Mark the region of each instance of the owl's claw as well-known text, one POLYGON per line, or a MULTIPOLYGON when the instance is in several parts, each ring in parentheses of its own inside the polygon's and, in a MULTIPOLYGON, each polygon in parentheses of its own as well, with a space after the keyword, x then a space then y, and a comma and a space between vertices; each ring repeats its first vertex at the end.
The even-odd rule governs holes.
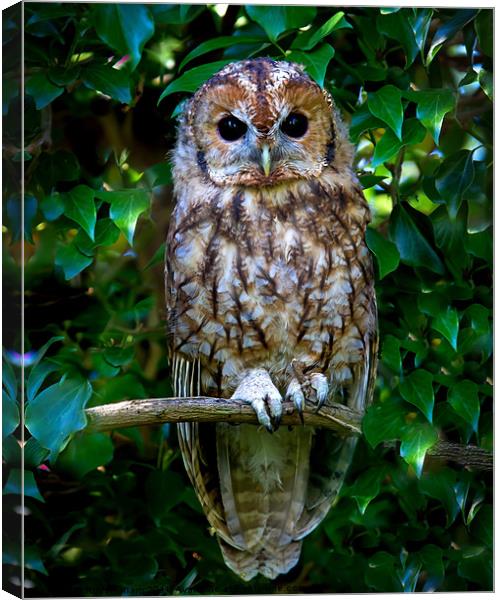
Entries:
POLYGON ((273 383, 267 371, 263 369, 253 369, 248 372, 242 380, 233 394, 231 398, 240 400, 251 405, 255 412, 259 423, 263 426, 271 433, 278 428, 281 420, 282 412, 282 399, 281 395, 273 383))
MULTIPOLYGON (((306 399, 310 402, 316 401, 316 412, 318 412, 325 403, 328 397, 329 387, 328 379, 324 374, 320 373, 303 374, 299 372, 296 376, 292 378, 289 384, 286 395, 287 400, 292 400, 300 416, 302 423, 304 423, 303 415, 306 399)), ((295 366, 295 371, 297 374, 297 366, 295 366)))
POLYGON ((299 382, 295 377, 290 382, 285 396, 287 400, 291 400, 297 410, 302 423, 304 425, 303 411, 305 407, 305 397, 301 386, 299 382))
POLYGON ((317 405, 316 412, 318 412, 325 403, 328 397, 329 386, 328 381, 325 375, 321 373, 314 373, 310 375, 310 385, 315 391, 317 401, 317 405))

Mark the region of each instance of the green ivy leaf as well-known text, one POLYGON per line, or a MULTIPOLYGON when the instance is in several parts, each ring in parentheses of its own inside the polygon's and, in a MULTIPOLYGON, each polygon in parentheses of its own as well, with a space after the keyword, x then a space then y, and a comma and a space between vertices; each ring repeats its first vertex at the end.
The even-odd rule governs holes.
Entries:
POLYGON ((111 246, 118 240, 119 236, 119 230, 114 223, 112 219, 108 218, 103 218, 98 220, 96 224, 95 234, 95 238, 94 242, 96 247, 99 246, 111 246))
POLYGON ((471 185, 474 175, 474 170, 473 153, 468 150, 460 150, 460 151, 446 158, 437 170, 435 177, 435 182, 436 188, 446 203, 449 215, 452 220, 456 219, 459 210, 465 194, 471 185))
POLYGON ((93 4, 91 9, 96 32, 103 41, 122 55, 129 55, 131 68, 135 69, 141 58, 144 45, 153 35, 155 28, 155 24, 148 7, 140 4, 105 4, 93 4))
POLYGON ((423 267, 439 274, 444 274, 444 268, 442 262, 429 243, 422 234, 412 216, 416 211, 410 207, 405 207, 400 204, 394 208, 391 216, 390 231, 390 237, 397 247, 402 261, 411 266, 416 267, 423 267))
POLYGON ((64 207, 63 196, 58 191, 44 197, 40 203, 40 207, 45 217, 49 221, 53 221, 55 220, 64 213, 64 207))
POLYGON ((79 231, 73 242, 77 249, 83 254, 89 257, 93 257, 97 248, 100 246, 111 246, 119 239, 120 232, 114 223, 111 218, 104 218, 97 221, 95 231, 95 238, 94 242, 83 230, 79 231))
POLYGON ((44 503, 45 501, 38 488, 32 471, 16 469, 11 469, 8 479, 3 489, 3 495, 11 494, 22 495, 31 497, 44 503), (24 488, 22 487, 24 478, 24 488))
POLYGON ((70 5, 67 7, 55 4, 41 4, 36 7, 36 11, 31 15, 27 21, 27 25, 31 25, 46 20, 53 20, 62 17, 75 17, 78 13, 77 5, 70 5))
POLYGON ((153 556, 143 553, 132 555, 121 555, 120 560, 119 574, 123 583, 133 586, 138 586, 142 582, 148 582, 154 579, 158 571, 159 566, 157 561, 153 556))
POLYGON ((391 441, 400 439, 403 431, 406 426, 406 418, 407 412, 404 406, 399 400, 389 399, 388 400, 371 405, 368 409, 363 420, 362 427, 365 436, 370 445, 374 448, 382 441, 391 441))
POLYGON ((434 428, 429 423, 415 422, 408 426, 403 433, 401 438, 400 455, 405 461, 415 469, 418 478, 421 476, 424 461, 427 450, 433 446, 438 440, 438 435, 434 428))
POLYGON ((384 471, 379 468, 381 467, 372 467, 363 473, 356 479, 355 483, 346 490, 345 495, 354 498, 361 514, 365 513, 366 509, 373 498, 377 497, 380 491, 381 483, 384 476, 384 471))
POLYGON ((34 98, 37 110, 41 110, 47 106, 64 92, 64 87, 60 87, 55 85, 49 80, 47 75, 43 72, 33 73, 26 81, 25 88, 26 93, 34 98))
POLYGON ((67 245, 60 245, 56 251, 55 265, 61 267, 64 273, 65 279, 69 280, 77 275, 92 263, 93 257, 82 254, 78 249, 74 243, 67 245))
POLYGON ((489 71, 485 69, 481 68, 478 72, 478 80, 483 90, 490 100, 493 101, 493 74, 489 71))
POLYGON ((112 460, 113 456, 114 447, 109 435, 104 433, 77 433, 69 442, 65 448, 59 455, 57 459, 56 468, 64 471, 79 479, 83 478, 86 474, 100 466, 108 463, 112 460))
POLYGON ((24 550, 24 566, 28 569, 36 571, 48 576, 48 573, 40 556, 40 551, 38 547, 25 545, 24 550))
POLYGON ((134 356, 134 347, 132 346, 127 348, 115 347, 106 348, 104 351, 104 357, 107 362, 111 365, 115 367, 119 367, 130 363, 134 356))
POLYGON ((402 373, 402 363, 400 351, 400 341, 394 336, 389 334, 385 336, 382 344, 381 357, 382 362, 390 368, 394 372, 399 375, 402 373))
POLYGON ((245 9, 249 17, 263 28, 271 41, 275 42, 281 34, 287 31, 300 28, 310 24, 315 18, 317 11, 316 7, 300 6, 245 5, 245 9))
POLYGON ((493 507, 490 505, 481 505, 472 525, 472 530, 474 537, 486 545, 486 547, 492 549, 493 547, 493 529, 491 525, 494 521, 493 512, 493 507))
POLYGON ((448 468, 443 468, 441 471, 423 474, 419 481, 419 486, 422 493, 435 499, 441 502, 446 511, 447 518, 446 525, 448 527, 454 522, 460 510, 454 487, 456 478, 455 472, 448 468))
POLYGON ((143 189, 129 189, 120 191, 100 191, 95 193, 97 197, 111 204, 110 217, 124 234, 131 245, 133 244, 133 240, 136 224, 139 217, 142 213, 149 209, 150 205, 150 198, 148 193, 143 189))
POLYGON ((468 253, 485 261, 492 265, 493 255, 493 244, 492 227, 480 232, 472 234, 468 234, 465 238, 465 246, 468 253))
POLYGON ((158 264, 163 264, 165 255, 166 242, 163 242, 157 249, 152 257, 144 268, 144 270, 147 270, 158 264))
POLYGON ((2 437, 4 438, 11 434, 16 429, 20 422, 20 416, 18 403, 4 390, 2 390, 2 437))
POLYGON ((30 243, 30 244, 34 244, 32 236, 32 231, 34 224, 35 218, 37 213, 38 203, 37 199, 33 196, 29 194, 24 194, 24 239, 30 243))
POLYGON ((481 586, 481 590, 488 591, 493 591, 493 559, 491 550, 482 546, 465 547, 462 551, 462 557, 457 566, 457 570, 458 574, 464 577, 468 580, 472 581, 481 586))
POLYGON ((441 333, 448 341, 455 351, 457 348, 457 341, 459 326, 458 315, 456 309, 450 308, 442 312, 432 320, 432 328, 441 333))
POLYGON ((352 28, 352 26, 344 19, 345 13, 341 11, 336 13, 318 28, 311 27, 308 31, 299 33, 291 45, 291 50, 297 50, 308 51, 315 47, 320 41, 331 34, 332 32, 341 28, 352 28))
POLYGON ((474 24, 477 35, 479 39, 479 45, 484 54, 493 58, 493 10, 489 9, 482 9, 474 20, 474 24))
POLYGON ((427 371, 422 369, 418 369, 409 374, 400 384, 400 392, 404 400, 418 407, 430 423, 432 422, 434 403, 433 376, 427 371))
POLYGON ((441 48, 447 40, 452 38, 457 32, 464 28, 467 23, 473 19, 477 12, 477 9, 458 9, 453 17, 439 26, 435 33, 429 48, 425 62, 425 66, 428 67, 431 63, 441 48))
POLYGON ((176 506, 185 499, 186 488, 179 474, 172 471, 153 470, 148 477, 146 484, 146 494, 148 502, 148 508, 156 524, 159 525, 162 518, 166 515, 176 506))
POLYGON ((458 85, 458 87, 469 85, 469 84, 477 82, 478 78, 477 72, 472 69, 470 69, 466 74, 460 81, 458 85))
POLYGON ((4 117, 8 114, 11 101, 18 97, 20 89, 20 85, 17 80, 5 77, 3 80, 2 89, 2 112, 4 117))
POLYGON ((48 449, 42 447, 36 438, 32 437, 25 443, 23 450, 24 450, 24 463, 25 467, 36 468, 45 461, 48 457, 49 453, 48 449))
POLYGON ((392 130, 388 129, 376 145, 372 161, 372 167, 376 167, 393 157, 403 147, 409 145, 416 145, 423 141, 426 132, 425 129, 417 119, 408 119, 403 124, 403 128, 402 141, 398 139, 392 130))
POLYGON ((388 176, 382 176, 367 174, 369 175, 363 175, 359 176, 359 181, 363 189, 368 189, 379 184, 382 181, 388 178, 388 176))
POLYGON ((212 51, 233 47, 237 45, 245 44, 262 43, 266 41, 263 37, 256 36, 236 35, 224 36, 214 38, 201 43, 194 48, 182 61, 179 66, 178 71, 182 71, 187 64, 196 58, 212 51))
POLYGON ((204 64, 193 68, 185 72, 179 77, 170 82, 160 96, 157 105, 166 97, 171 94, 181 92, 194 92, 206 81, 217 72, 232 61, 230 58, 223 60, 204 64))
POLYGON ((397 574, 396 563, 395 557, 384 551, 379 551, 368 559, 367 568, 364 572, 365 583, 371 588, 377 591, 386 593, 391 592, 403 592, 402 584, 397 574))
POLYGON ((37 352, 36 357, 32 365, 32 368, 39 364, 42 359, 45 355, 49 348, 55 343, 62 341, 64 338, 64 336, 57 335, 59 336, 52 336, 37 352))
POLYGON ((13 435, 9 435, 4 437, 2 441, 2 458, 6 466, 11 467, 15 465, 21 465, 22 459, 22 451, 17 439, 13 435))
POLYGON ((18 385, 16 376, 11 364, 3 356, 2 361, 2 385, 5 389, 12 400, 17 400, 17 393, 18 385))
POLYGON ((426 544, 422 549, 418 551, 418 557, 422 564, 422 568, 427 574, 422 590, 422 592, 433 592, 438 590, 444 578, 443 550, 434 544, 426 544))
POLYGON ((52 193, 52 189, 62 181, 75 181, 80 175, 80 166, 76 157, 73 153, 63 150, 59 150, 53 153, 44 152, 40 155, 35 173, 35 178, 44 189, 47 194, 52 193))
POLYGON ((436 144, 438 144, 442 125, 445 115, 454 109, 456 104, 456 98, 452 91, 447 89, 432 90, 431 89, 417 91, 409 90, 404 93, 405 97, 417 104, 417 117, 431 134, 436 144))
POLYGON ((324 44, 315 50, 307 53, 299 51, 293 51, 287 55, 287 60, 304 65, 305 69, 308 73, 320 86, 324 86, 324 80, 327 68, 335 53, 334 49, 328 44, 324 44))
POLYGON ((98 372, 99 376, 107 378, 112 378, 116 376, 120 371, 120 369, 116 367, 112 367, 104 358, 104 354, 102 352, 94 351, 91 354, 92 365, 92 369, 98 372))
POLYGON ((12 241, 16 241, 20 239, 21 235, 23 219, 24 216, 24 239, 33 245, 32 234, 32 227, 37 211, 37 199, 33 196, 25 193, 23 201, 19 196, 11 196, 7 201, 7 212, 8 220, 11 231, 12 241), (24 215, 22 212, 22 202, 24 205, 24 215))
POLYGON ((435 317, 442 313, 447 311, 449 306, 448 298, 444 295, 438 292, 428 292, 419 294, 417 302, 419 310, 424 314, 435 317))
POLYGON ((63 199, 65 214, 69 218, 79 224, 92 240, 94 240, 94 233, 96 222, 96 208, 94 200, 95 191, 85 185, 78 185, 63 195, 63 199))
POLYGON ((464 380, 449 387, 448 394, 448 401, 456 413, 462 417, 466 422, 472 426, 473 429, 477 434, 480 411, 480 406, 478 394, 478 385, 469 380, 464 380))
POLYGON ((80 72, 79 67, 75 66, 69 68, 62 66, 52 66, 48 72, 48 76, 51 82, 56 85, 64 87, 73 84, 79 76, 80 72))
POLYGON ((398 139, 402 140, 403 110, 401 95, 401 90, 392 85, 386 85, 377 91, 368 95, 368 107, 373 116, 381 120, 391 128, 396 135, 398 139))
POLYGON ((470 321, 473 328, 478 334, 491 333, 491 326, 490 322, 491 312, 489 309, 482 305, 478 304, 472 304, 465 310, 465 314, 470 321))
POLYGON ((414 31, 411 24, 412 18, 412 9, 402 9, 395 13, 377 16, 376 24, 378 31, 400 42, 405 52, 406 63, 405 68, 409 68, 413 63, 419 51, 419 47, 417 44, 414 31))
POLYGON ((130 88, 130 75, 124 70, 119 70, 106 65, 92 65, 83 69, 82 76, 83 83, 89 88, 102 93, 122 103, 130 104, 132 100, 130 88))
POLYGON ((465 267, 467 260, 467 255, 464 243, 467 232, 467 221, 466 217, 467 207, 464 203, 454 220, 450 219, 446 206, 441 206, 434 210, 429 217, 432 223, 436 245, 442 250, 447 262, 457 268, 465 267))
POLYGON ((151 187, 154 187, 164 185, 171 185, 172 181, 172 171, 171 162, 163 161, 150 167, 145 171, 145 175, 150 178, 151 178, 152 182, 151 187))
POLYGON ((107 381, 105 386, 99 390, 100 400, 102 404, 106 404, 118 401, 132 399, 139 399, 147 397, 144 387, 135 375, 129 372, 123 375, 117 376, 107 381))
POLYGON ((155 23, 159 25, 184 25, 189 23, 202 13, 206 9, 206 5, 200 5, 164 4, 150 4, 149 8, 154 17, 155 23))
POLYGON ((434 10, 427 8, 416 9, 416 14, 414 19, 411 24, 415 37, 416 44, 420 51, 422 59, 422 63, 424 63, 424 50, 430 25, 433 18, 434 10))
POLYGON ((72 434, 84 428, 86 424, 85 407, 92 394, 92 388, 88 381, 67 378, 45 389, 30 402, 26 409, 25 423, 27 428, 42 446, 50 450, 50 459, 52 463, 66 445, 72 434))
POLYGON ((26 392, 27 402, 30 402, 35 396, 48 375, 53 372, 58 370, 59 366, 49 360, 45 360, 36 365, 31 369, 26 386, 26 392))
POLYGON ((389 240, 388 240, 376 230, 372 228, 367 228, 366 233, 366 242, 369 248, 376 257, 379 270, 379 276, 381 280, 388 274, 397 269, 400 260, 399 253, 396 246, 389 240))
POLYGON ((382 127, 384 127, 384 122, 381 120, 373 116, 369 110, 367 104, 363 104, 352 116, 349 132, 351 141, 357 143, 358 139, 365 131, 382 127))
POLYGON ((482 505, 484 498, 484 494, 482 490, 478 490, 474 497, 468 513, 466 518, 464 519, 467 526, 470 526, 474 520, 478 512, 482 505))
POLYGON ((399 570, 398 573, 405 593, 410 593, 414 592, 417 584, 422 567, 421 563, 419 561, 417 557, 411 556, 410 560, 404 564, 403 569, 399 570))

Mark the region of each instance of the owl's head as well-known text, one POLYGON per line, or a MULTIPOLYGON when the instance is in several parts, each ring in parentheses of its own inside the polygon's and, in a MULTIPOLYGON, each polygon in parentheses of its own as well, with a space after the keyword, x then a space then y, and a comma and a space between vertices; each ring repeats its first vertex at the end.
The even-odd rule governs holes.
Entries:
POLYGON ((271 186, 284 181, 316 178, 327 166, 342 167, 350 163, 351 153, 344 128, 334 108, 329 94, 310 78, 298 64, 259 58, 229 64, 207 81, 195 94, 187 106, 183 119, 183 133, 190 144, 195 146, 197 167, 216 185, 271 186))

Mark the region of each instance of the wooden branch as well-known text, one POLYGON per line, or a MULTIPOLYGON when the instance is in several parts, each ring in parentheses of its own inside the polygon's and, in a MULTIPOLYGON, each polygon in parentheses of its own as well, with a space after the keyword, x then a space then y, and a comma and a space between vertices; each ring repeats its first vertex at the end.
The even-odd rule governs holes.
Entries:
MULTIPOLYGON (((87 409, 88 429, 92 431, 104 431, 122 427, 145 425, 155 425, 169 422, 173 423, 184 422, 222 422, 259 424, 252 407, 240 401, 201 396, 202 397, 165 398, 125 401, 87 409)), ((305 425, 332 429, 341 435, 360 435, 362 415, 341 404, 333 404, 322 408, 317 413, 314 406, 306 406, 303 416, 305 425)), ((283 402, 283 410, 282 425, 303 425, 292 402, 283 402)))
MULTIPOLYGON (((200 397, 164 398, 126 401, 85 409, 88 421, 86 430, 90 432, 107 431, 123 427, 157 425, 165 423, 194 422, 221 422, 259 424, 252 406, 235 399, 226 399, 201 396, 200 397)), ((361 436, 362 414, 338 403, 332 403, 316 411, 316 406, 306 404, 303 416, 305 425, 329 429, 342 436, 361 436)), ((427 453, 434 458, 453 462, 470 469, 491 471, 493 467, 493 454, 487 450, 474 446, 465 446, 440 440, 427 453)), ((285 401, 283 407, 282 426, 301 426, 302 422, 292 402, 285 401)))
POLYGON ((443 460, 447 460, 468 468, 478 470, 489 471, 493 471, 493 456, 492 452, 478 446, 464 445, 444 441, 440 441, 428 450, 428 455, 443 460))

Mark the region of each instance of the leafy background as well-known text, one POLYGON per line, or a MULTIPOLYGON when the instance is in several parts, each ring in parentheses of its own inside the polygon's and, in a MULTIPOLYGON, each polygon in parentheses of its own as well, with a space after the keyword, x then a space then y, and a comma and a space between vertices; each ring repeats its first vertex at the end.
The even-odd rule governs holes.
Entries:
POLYGON ((3 445, 4 467, 4 585, 19 594, 19 566, 20 418, 20 278, 24 266, 25 421, 26 595, 63 596, 297 592, 358 592, 492 590, 492 475, 454 467, 425 454, 438 438, 492 449, 492 11, 487 9, 360 8, 212 5, 26 3, 24 31, 25 54, 24 153, 20 141, 20 45, 22 30, 19 6, 3 12, 4 65, 3 108, 4 123, 3 234, 4 307, 3 445), (163 244, 172 205, 168 154, 175 137, 175 119, 183 100, 224 63, 260 54, 303 63, 313 78, 328 88, 350 125, 350 136, 356 147, 355 167, 374 215, 366 240, 375 256, 381 333, 381 357, 375 401, 364 418, 364 434, 339 502, 319 528, 306 540, 300 565, 273 583, 259 578, 245 585, 226 569, 182 468, 174 427, 131 428, 105 433, 84 434, 84 408, 134 398, 172 395, 166 356, 162 264, 163 244), (21 227, 20 177, 24 166, 24 231, 21 227))

